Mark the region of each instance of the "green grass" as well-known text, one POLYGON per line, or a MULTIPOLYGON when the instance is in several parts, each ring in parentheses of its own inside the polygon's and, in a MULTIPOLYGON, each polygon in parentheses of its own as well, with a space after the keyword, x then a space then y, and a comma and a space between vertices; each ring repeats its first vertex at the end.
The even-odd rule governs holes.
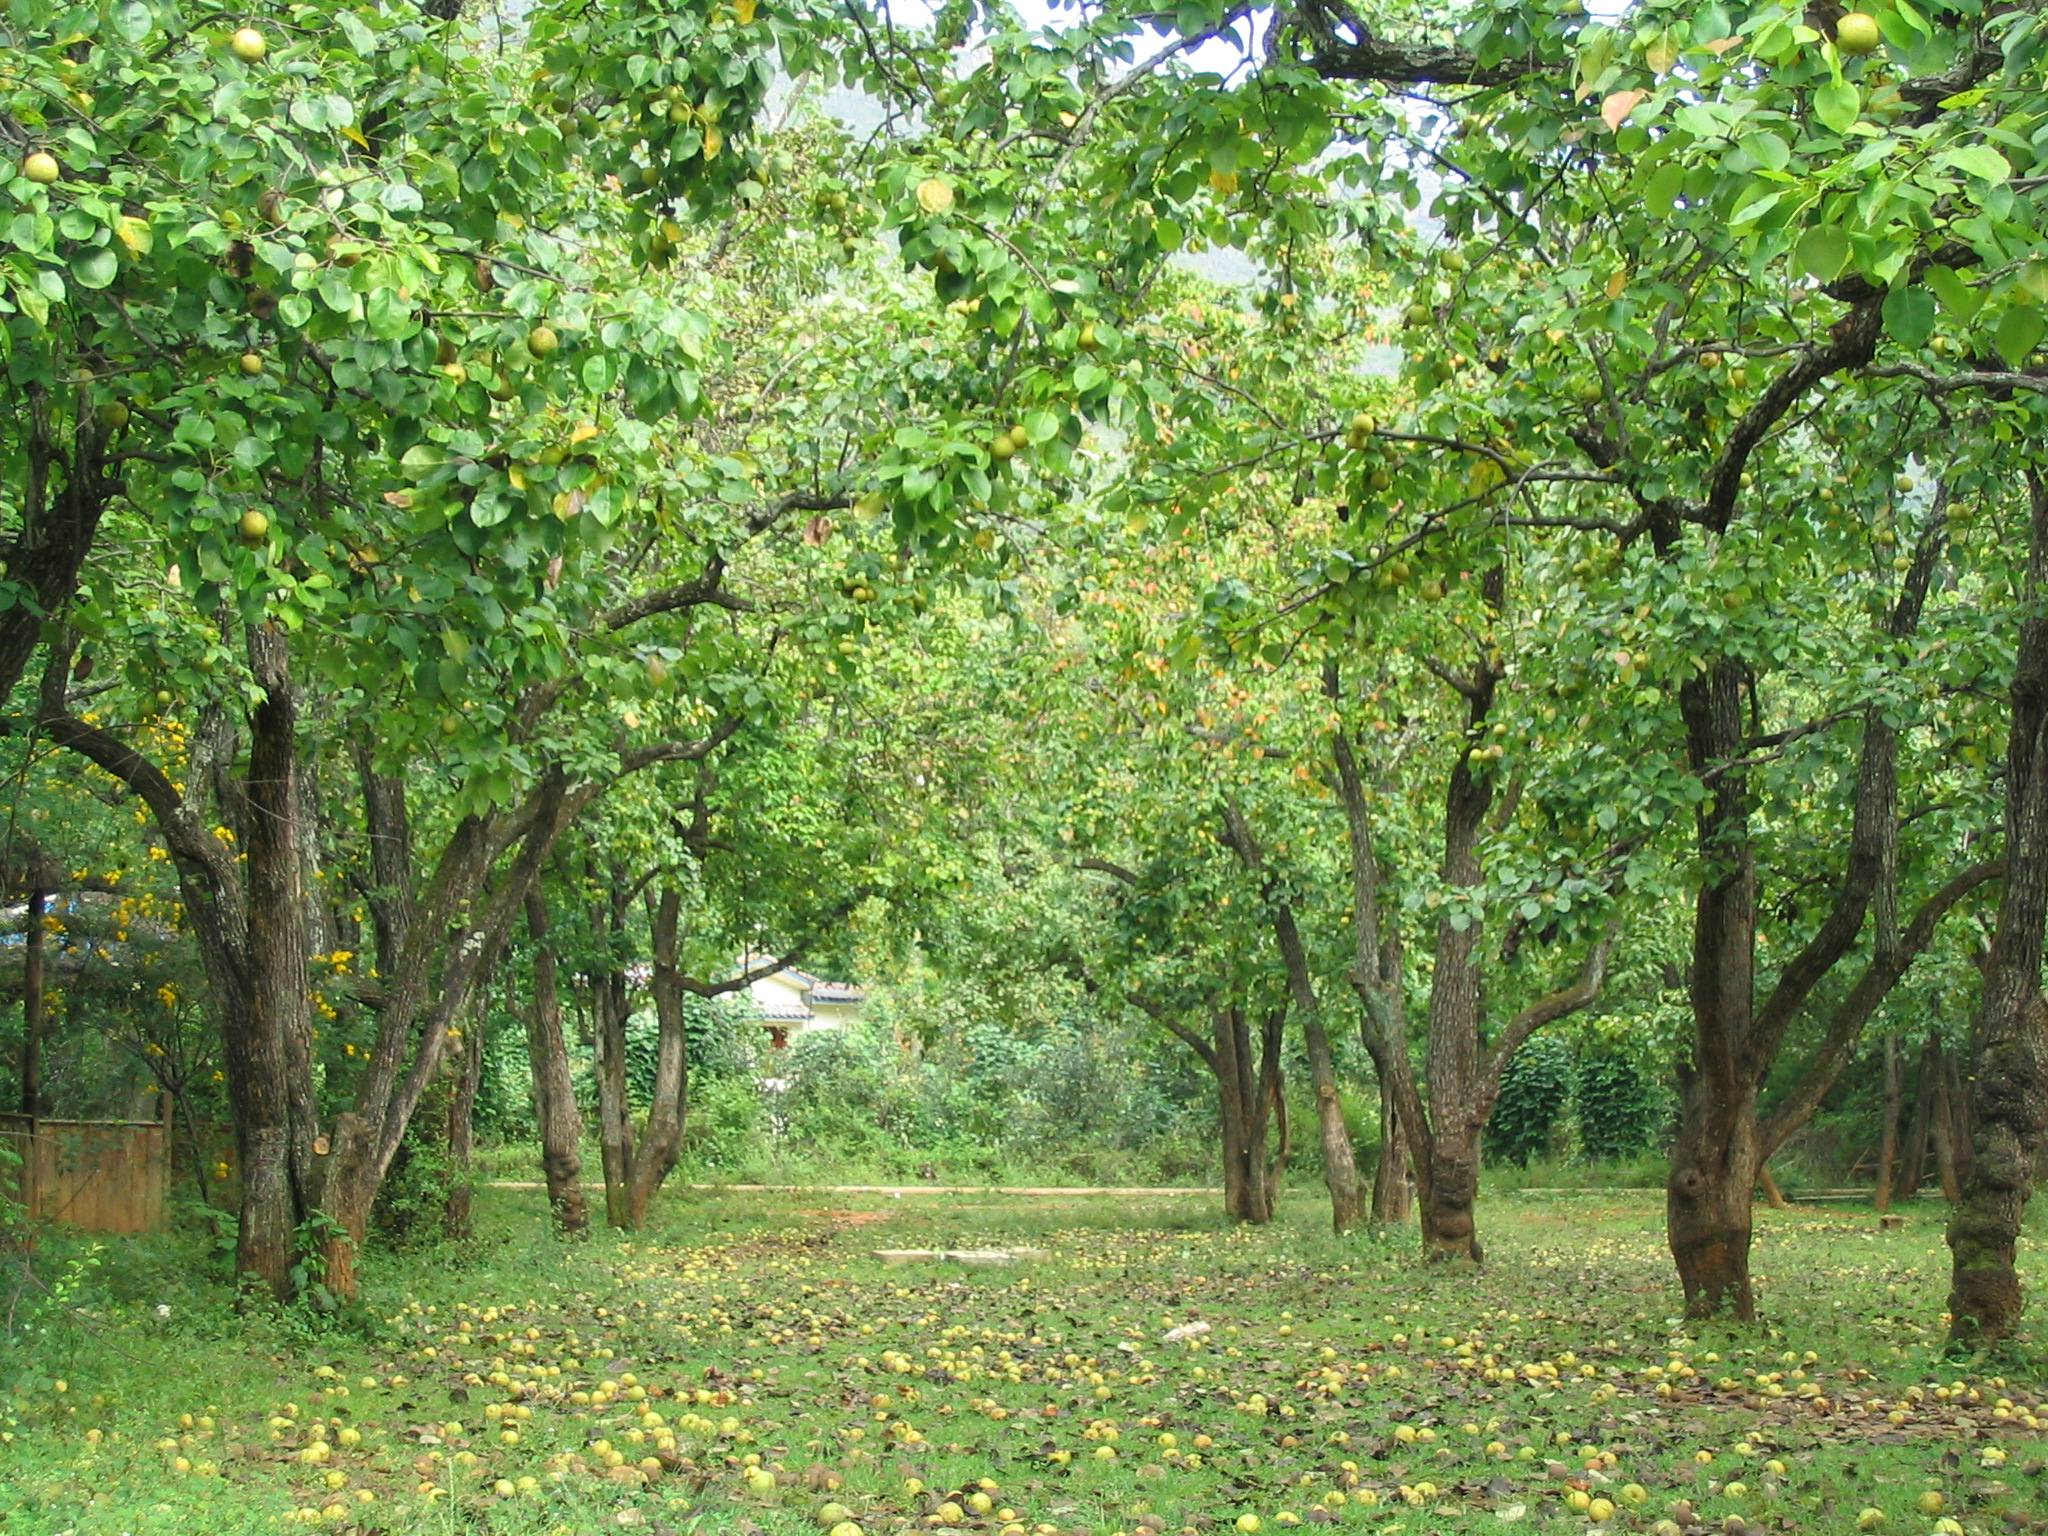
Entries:
POLYGON ((1226 1230, 1203 1195, 1151 1199, 672 1195, 649 1233, 565 1245, 543 1235, 536 1192, 485 1191, 477 1240, 458 1251, 373 1256, 363 1319, 237 1313, 192 1243, 125 1243, 74 1269, 82 1247, 46 1246, 38 1268, 71 1288, 68 1311, 46 1301, 0 1371, 0 1531, 159 1536, 317 1528, 367 1533, 808 1532, 835 1501, 868 1533, 944 1528, 1105 1533, 1330 1523, 1357 1532, 1593 1531, 1573 1492, 1617 1504, 1604 1528, 1644 1530, 1693 1513, 1709 1527, 1846 1532, 1870 1509, 1894 1532, 2022 1530, 2048 1504, 2039 1434, 2045 1362, 2037 1342, 1968 1368, 1938 1356, 1943 1259, 1938 1210, 1916 1210, 1888 1233, 1864 1210, 1761 1212, 1757 1268, 1769 1319, 1754 1329, 1681 1327, 1654 1197, 1493 1197, 1482 1207, 1490 1264, 1480 1273, 1420 1268, 1408 1240, 1332 1239, 1310 1192, 1293 1194, 1271 1230, 1226 1230), (884 1267, 872 1249, 1031 1243, 1052 1255, 1030 1268, 884 1267), (1198 1318, 1212 1329, 1196 1343, 1163 1344, 1166 1329, 1198 1318), (750 1489, 748 1457, 771 1475, 750 1489), (986 1515, 968 1501, 987 1479, 986 1515))

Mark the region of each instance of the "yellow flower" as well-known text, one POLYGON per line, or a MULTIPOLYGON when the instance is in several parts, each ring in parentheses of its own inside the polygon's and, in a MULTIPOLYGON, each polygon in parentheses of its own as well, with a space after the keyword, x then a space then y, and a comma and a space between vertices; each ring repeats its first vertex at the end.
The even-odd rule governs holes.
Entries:
POLYGON ((158 988, 157 995, 162 1003, 167 1007, 175 1006, 178 1000, 178 994, 176 989, 173 985, 166 983, 158 988))

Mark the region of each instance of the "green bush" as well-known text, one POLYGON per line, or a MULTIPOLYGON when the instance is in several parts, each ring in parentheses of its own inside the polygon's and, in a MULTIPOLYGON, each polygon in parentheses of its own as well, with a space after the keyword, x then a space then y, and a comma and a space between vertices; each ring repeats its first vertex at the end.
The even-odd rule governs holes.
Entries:
POLYGON ((1576 1075, 1573 1049, 1558 1037, 1538 1034, 1524 1043, 1506 1065, 1499 1094, 1484 1134, 1488 1162, 1526 1167, 1532 1159, 1548 1155, 1559 1121, 1572 1101, 1576 1075))
POLYGON ((1654 1145, 1667 1114, 1666 1097, 1632 1057, 1612 1050, 1589 1054, 1580 1061, 1571 1094, 1583 1156, 1594 1162, 1618 1162, 1637 1157, 1654 1145))

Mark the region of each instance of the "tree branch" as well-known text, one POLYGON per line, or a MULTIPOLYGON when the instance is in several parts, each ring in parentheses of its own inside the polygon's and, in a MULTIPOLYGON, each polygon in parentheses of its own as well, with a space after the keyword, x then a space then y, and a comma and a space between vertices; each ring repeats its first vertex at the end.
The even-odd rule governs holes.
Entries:
POLYGON ((1488 1052, 1481 1070, 1481 1081, 1495 1081, 1499 1069, 1536 1031, 1594 1002, 1602 990, 1611 953, 1619 932, 1619 922, 1611 920, 1602 936, 1590 949, 1574 983, 1542 998, 1511 1019, 1488 1052))
POLYGON ((1929 898, 1889 954, 1875 956, 1831 1016, 1821 1044, 1787 1098, 1767 1117, 1761 1130, 1762 1157, 1767 1161, 1810 1119, 1846 1065, 1869 1018, 1932 940, 1940 921, 1965 895, 2006 873, 2004 860, 1976 864, 1960 873, 1929 898))

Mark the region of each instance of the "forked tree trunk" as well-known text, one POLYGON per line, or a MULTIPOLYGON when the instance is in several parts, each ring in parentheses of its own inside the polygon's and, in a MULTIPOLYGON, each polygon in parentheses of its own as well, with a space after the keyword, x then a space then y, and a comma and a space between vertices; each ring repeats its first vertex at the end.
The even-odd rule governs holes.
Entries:
POLYGON ((1899 1041, 1896 1034, 1888 1034, 1884 1040, 1884 1101, 1874 1186, 1874 1207, 1880 1213, 1887 1213, 1891 1209, 1898 1153, 1903 1092, 1903 1074, 1899 1041))
POLYGON ((2031 531, 2029 567, 2014 678, 2006 766, 2005 838, 2008 869, 1972 1035, 1971 1155, 1968 1176, 1948 1226, 1953 1271, 1949 1305, 1952 1338, 1974 1344, 1999 1342, 2012 1332, 2020 1317, 2023 1299, 2017 1271, 2018 1240, 2032 1188, 2034 1163, 2048 1137, 2048 1014, 2041 995, 2044 917, 2048 917, 2048 618, 2040 607, 2048 585, 2048 480, 2030 470, 2031 531))
POLYGON ((1222 1152, 1225 1213, 1234 1220, 1252 1225, 1269 1223, 1273 1214, 1277 1166, 1269 1151, 1273 1112, 1278 1098, 1281 1014, 1272 1015, 1263 1031, 1259 1048, 1255 1052, 1245 1011, 1233 1004, 1212 1010, 1210 1040, 1169 1018, 1159 1006, 1141 1001, 1142 1006, 1201 1057, 1217 1084, 1222 1152))
POLYGON ((1364 1214, 1361 1180, 1337 1082, 1332 1046, 1322 1018, 1321 1006, 1292 905, 1281 895, 1273 874, 1267 868, 1263 847, 1239 807, 1227 799, 1223 806, 1224 842, 1234 850, 1245 868, 1258 879, 1283 962, 1291 998, 1300 1015, 1315 1097, 1325 1182, 1331 1203, 1333 1230, 1341 1235, 1357 1226, 1364 1214))
POLYGON ((581 1185, 582 1116, 575 1098, 563 1022, 556 953, 552 943, 546 897, 537 884, 527 894, 525 911, 533 948, 533 998, 527 1021, 533 1093, 549 1207, 555 1222, 563 1234, 576 1235, 589 1227, 588 1205, 581 1185))

